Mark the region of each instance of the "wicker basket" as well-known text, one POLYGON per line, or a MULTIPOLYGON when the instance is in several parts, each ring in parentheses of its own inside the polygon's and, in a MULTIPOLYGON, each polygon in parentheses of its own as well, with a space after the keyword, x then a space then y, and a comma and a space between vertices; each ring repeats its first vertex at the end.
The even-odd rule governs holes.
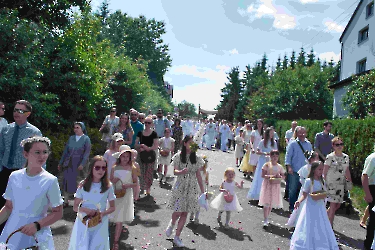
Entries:
POLYGON ((77 215, 84 225, 87 225, 88 228, 94 227, 98 225, 101 221, 102 217, 101 216, 100 207, 98 204, 96 205, 97 209, 97 211, 94 216, 89 216, 87 215, 83 217, 83 215, 79 212, 81 205, 86 201, 81 201, 78 207, 78 211, 77 215))
POLYGON ((160 150, 160 155, 164 157, 167 157, 169 154, 169 152, 165 150, 160 150))
MULTIPOLYGON (((23 229, 21 228, 11 233, 6 240, 5 244, 7 245, 11 237, 16 233, 21 231, 23 229)), ((40 248, 37 246, 31 246, 29 247, 25 248, 27 249, 37 250, 40 248)), ((38 241, 36 237, 34 235, 34 239, 36 243, 37 245, 38 243, 38 241)))
MULTIPOLYGON (((120 198, 124 197, 126 193, 126 189, 123 189, 121 184, 121 189, 116 189, 114 190, 116 197, 116 198, 120 198)), ((121 179, 118 180, 121 182, 122 185, 123 183, 121 180, 121 179)))
POLYGON ((271 184, 280 184, 282 180, 282 178, 279 178, 271 177, 269 180, 271 184))

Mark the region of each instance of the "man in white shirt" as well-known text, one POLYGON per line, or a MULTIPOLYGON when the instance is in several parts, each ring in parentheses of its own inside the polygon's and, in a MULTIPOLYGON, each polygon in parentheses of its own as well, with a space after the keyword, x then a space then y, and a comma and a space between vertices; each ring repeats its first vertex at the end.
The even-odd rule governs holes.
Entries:
POLYGON ((297 121, 293 121, 291 124, 291 129, 287 130, 285 134, 286 145, 288 146, 290 140, 293 136, 295 130, 297 126, 297 121))
POLYGON ((221 147, 220 147, 223 152, 226 152, 227 150, 227 146, 229 134, 229 126, 227 124, 226 120, 223 120, 219 131, 221 135, 221 147))
POLYGON ((190 117, 187 117, 186 120, 183 121, 182 126, 184 136, 189 135, 193 135, 193 123, 190 119, 190 117))
POLYGON ((206 138, 206 148, 209 150, 211 150, 212 145, 216 144, 215 143, 216 125, 217 124, 213 123, 213 119, 211 117, 205 128, 206 138))

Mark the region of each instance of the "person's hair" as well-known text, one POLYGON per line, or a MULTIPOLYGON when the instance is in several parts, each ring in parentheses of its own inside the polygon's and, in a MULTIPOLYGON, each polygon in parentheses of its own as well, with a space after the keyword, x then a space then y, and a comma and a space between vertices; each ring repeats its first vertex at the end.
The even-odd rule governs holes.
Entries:
POLYGON ((341 137, 337 136, 332 139, 332 144, 333 144, 340 140, 343 142, 343 139, 341 137))
POLYGON ((164 134, 168 129, 170 133, 171 131, 171 129, 169 128, 165 128, 164 130, 164 134))
MULTIPOLYGON (((33 137, 32 137, 25 139, 21 141, 21 146, 22 146, 24 151, 28 153, 29 153, 32 147, 35 143, 41 142, 46 144, 47 146, 48 151, 50 151, 50 145, 51 141, 46 137, 35 136, 33 137)), ((26 160, 24 167, 27 167, 28 163, 28 160, 26 160)))
POLYGON ((270 151, 270 156, 272 154, 276 154, 280 155, 280 152, 276 149, 274 149, 270 151))
POLYGON ((177 119, 174 119, 174 124, 176 127, 176 122, 178 122, 179 127, 181 124, 181 120, 179 118, 175 118, 177 119))
MULTIPOLYGON (((311 179, 311 185, 315 184, 314 183, 314 178, 315 170, 322 164, 324 164, 320 161, 316 161, 311 164, 311 166, 310 171, 308 177, 309 178, 311 179)), ((320 180, 322 183, 323 185, 324 181, 322 176, 321 175, 320 180)))
POLYGON ((117 149, 114 147, 116 147, 116 143, 119 143, 115 140, 111 140, 109 147, 109 149, 113 150, 117 149))
MULTIPOLYGON (((186 154, 186 146, 183 144, 186 143, 193 138, 191 135, 186 135, 183 140, 182 148, 181 151, 180 155, 180 159, 182 163, 187 163, 186 154)), ((196 159, 196 152, 191 151, 189 159, 192 164, 196 164, 197 160, 196 159)))
POLYGON ((329 125, 333 126, 332 125, 332 122, 331 122, 327 120, 327 121, 324 122, 323 125, 325 127, 329 125))
POLYGON ((26 107, 27 111, 32 112, 32 106, 28 101, 24 100, 19 100, 14 104, 18 104, 23 105, 26 107))
POLYGON ((308 151, 307 156, 307 160, 310 161, 312 159, 316 158, 318 155, 319 154, 315 151, 308 151))
POLYGON ((145 118, 147 116, 143 113, 139 113, 138 116, 138 117, 142 117, 141 116, 145 118))
MULTIPOLYGON (((130 155, 130 156, 129 160, 127 164, 132 165, 132 153, 129 151, 123 153, 124 154, 129 153, 130 155)), ((120 158, 117 158, 116 163, 116 165, 120 165, 121 163, 121 156, 122 154, 118 157, 120 158)))
POLYGON ((5 105, 5 103, 1 101, 0 100, 0 105, 5 105))
POLYGON ((263 138, 264 131, 263 124, 264 126, 264 121, 262 119, 258 119, 255 125, 254 126, 254 130, 258 130, 258 122, 261 122, 262 124, 261 129, 261 133, 260 134, 263 138))
POLYGON ((229 172, 233 172, 235 175, 235 169, 233 167, 229 167, 225 169, 227 170, 224 171, 224 178, 225 182, 227 179, 227 175, 229 172))
POLYGON ((264 147, 267 147, 268 141, 272 142, 271 143, 271 147, 274 147, 275 143, 274 137, 273 136, 271 140, 270 135, 270 131, 275 129, 271 128, 273 127, 268 127, 264 133, 264 147))
MULTIPOLYGON (((95 163, 99 161, 103 161, 107 164, 106 165, 108 169, 108 164, 104 157, 100 155, 96 155, 90 160, 89 167, 89 173, 87 177, 83 180, 83 187, 84 191, 89 192, 91 188, 93 180, 93 172, 95 163)), ((109 188, 111 184, 108 177, 108 171, 105 171, 105 173, 101 179, 101 193, 102 193, 106 192, 109 188)))

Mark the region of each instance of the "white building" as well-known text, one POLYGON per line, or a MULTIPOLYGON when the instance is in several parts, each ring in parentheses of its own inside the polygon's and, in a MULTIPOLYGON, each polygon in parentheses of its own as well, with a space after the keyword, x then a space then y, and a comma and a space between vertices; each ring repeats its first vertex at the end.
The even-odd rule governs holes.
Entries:
POLYGON ((330 86, 330 88, 334 89, 334 96, 333 113, 334 117, 342 117, 347 115, 347 112, 342 104, 342 98, 347 91, 347 87, 351 84, 353 75, 357 75, 366 73, 371 69, 375 68, 375 28, 374 5, 374 0, 360 0, 353 14, 340 38, 341 48, 341 64, 340 81, 330 86))

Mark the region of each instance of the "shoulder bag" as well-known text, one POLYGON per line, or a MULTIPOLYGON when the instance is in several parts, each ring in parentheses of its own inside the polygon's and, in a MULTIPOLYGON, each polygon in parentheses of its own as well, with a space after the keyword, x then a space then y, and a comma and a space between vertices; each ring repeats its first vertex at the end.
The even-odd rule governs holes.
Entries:
POLYGON ((308 159, 309 155, 307 150, 305 151, 302 146, 299 140, 297 142, 301 149, 306 159, 308 159))

